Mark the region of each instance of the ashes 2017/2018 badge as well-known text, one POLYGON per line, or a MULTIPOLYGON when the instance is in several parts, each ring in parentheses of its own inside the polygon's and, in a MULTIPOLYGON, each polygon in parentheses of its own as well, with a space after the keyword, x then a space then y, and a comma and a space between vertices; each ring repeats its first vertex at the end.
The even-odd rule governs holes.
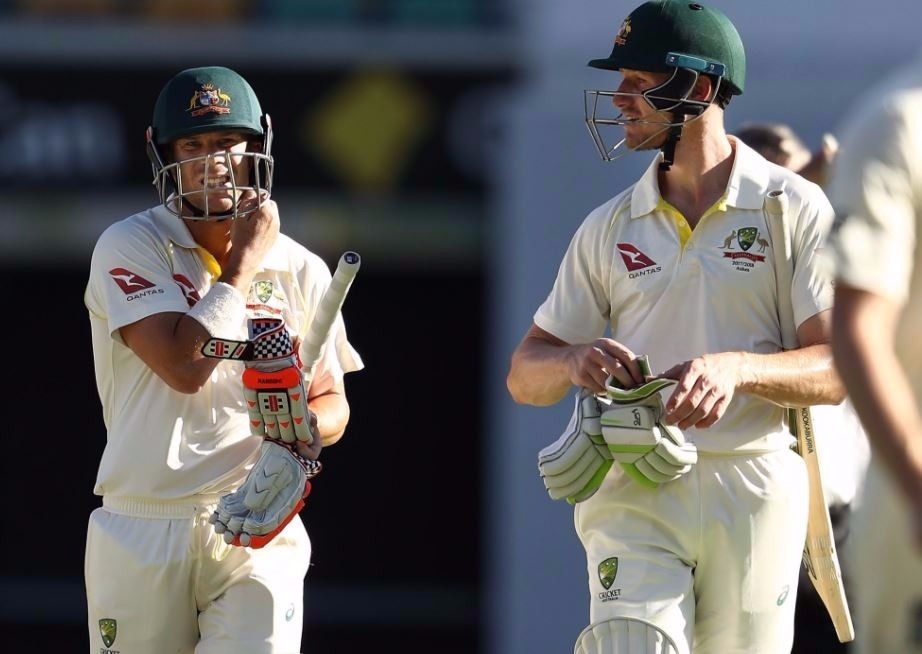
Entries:
POLYGON ((106 648, 111 647, 115 642, 117 634, 117 622, 115 619, 107 618, 99 619, 99 629, 102 640, 106 648))

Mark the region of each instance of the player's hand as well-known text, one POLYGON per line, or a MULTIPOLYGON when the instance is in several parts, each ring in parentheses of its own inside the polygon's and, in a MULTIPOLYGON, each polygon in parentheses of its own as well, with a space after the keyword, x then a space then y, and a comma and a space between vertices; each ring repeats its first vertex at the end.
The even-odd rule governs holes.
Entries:
POLYGON ((567 358, 567 368, 570 381, 576 386, 585 388, 596 394, 604 394, 608 378, 613 378, 624 387, 632 387, 644 382, 644 376, 633 352, 623 345, 609 338, 598 338, 593 343, 571 346, 567 358))
MULTIPOLYGON (((231 249, 228 260, 228 266, 233 267, 244 273, 255 273, 267 253, 275 243, 280 229, 280 220, 276 202, 270 199, 264 199, 259 207, 251 213, 241 216, 233 220, 230 229, 231 249)), ((257 203, 255 191, 247 190, 241 196, 238 206, 240 210, 254 208, 257 203)))
POLYGON ((261 548, 273 539, 294 517, 304 507, 304 501, 311 489, 310 479, 320 473, 321 465, 318 461, 309 461, 297 455, 290 446, 280 442, 266 439, 262 444, 259 458, 249 473, 243 485, 236 491, 221 497, 216 510, 210 518, 216 533, 221 534, 226 543, 246 547, 261 548))
POLYGON ((664 423, 676 425, 681 429, 710 427, 723 416, 740 382, 740 370, 736 353, 721 353, 705 355, 679 364, 663 372, 660 377, 677 380, 675 389, 665 404, 664 423))

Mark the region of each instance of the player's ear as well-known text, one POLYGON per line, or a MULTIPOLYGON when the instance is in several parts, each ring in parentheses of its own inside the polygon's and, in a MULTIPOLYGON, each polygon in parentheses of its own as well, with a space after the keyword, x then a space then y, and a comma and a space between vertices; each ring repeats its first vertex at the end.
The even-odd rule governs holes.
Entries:
POLYGON ((691 99, 701 101, 706 101, 711 98, 715 87, 715 83, 713 79, 707 75, 699 75, 693 88, 691 94, 691 99))

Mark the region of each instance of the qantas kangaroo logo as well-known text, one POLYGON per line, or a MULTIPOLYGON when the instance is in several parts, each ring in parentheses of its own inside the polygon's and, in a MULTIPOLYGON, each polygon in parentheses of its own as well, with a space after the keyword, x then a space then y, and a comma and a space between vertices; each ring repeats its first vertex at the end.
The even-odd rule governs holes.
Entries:
POLYGON ((109 271, 110 275, 123 292, 128 295, 152 288, 156 285, 141 276, 124 268, 117 267, 109 271))

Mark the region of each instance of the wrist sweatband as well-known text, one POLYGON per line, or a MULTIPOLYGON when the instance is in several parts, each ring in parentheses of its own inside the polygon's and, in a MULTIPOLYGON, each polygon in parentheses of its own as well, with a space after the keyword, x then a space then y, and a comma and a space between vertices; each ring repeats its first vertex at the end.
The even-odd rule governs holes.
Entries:
POLYGON ((242 329, 246 318, 246 302, 244 297, 235 287, 223 282, 216 282, 204 297, 191 308, 187 315, 201 324, 212 337, 219 338, 235 338, 242 329))

